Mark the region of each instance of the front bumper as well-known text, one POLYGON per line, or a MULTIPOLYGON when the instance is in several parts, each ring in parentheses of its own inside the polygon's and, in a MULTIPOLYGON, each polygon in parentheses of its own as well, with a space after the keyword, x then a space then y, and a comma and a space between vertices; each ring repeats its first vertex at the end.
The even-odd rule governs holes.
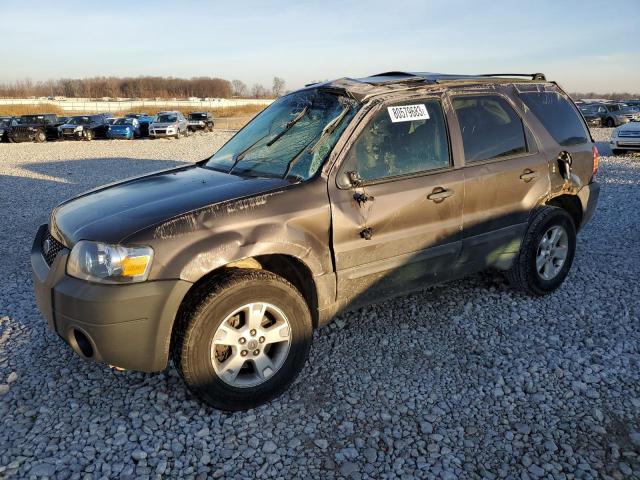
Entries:
POLYGON ((130 132, 129 133, 125 132, 112 131, 108 131, 106 135, 108 139, 127 139, 132 138, 136 135, 134 133, 130 132))
POLYGON ((610 148, 614 149, 631 150, 640 150, 640 137, 617 137, 610 141, 610 148))
POLYGON ((581 188, 578 194, 580 200, 583 208, 583 212, 582 221, 580 227, 581 228, 589 222, 592 218, 596 208, 599 197, 600 189, 599 182, 593 181, 591 183, 581 188))
POLYGON ((172 327, 180 304, 192 284, 181 280, 171 280, 147 282, 125 285, 109 285, 92 283, 71 277, 66 274, 66 263, 70 250, 63 248, 49 267, 44 259, 41 246, 48 227, 42 224, 37 233, 31 252, 31 261, 36 302, 49 326, 82 357, 126 369, 149 372, 163 370, 167 365, 172 327))
POLYGON ((84 131, 80 131, 68 132, 61 131, 59 135, 61 139, 80 139, 84 138, 84 131))

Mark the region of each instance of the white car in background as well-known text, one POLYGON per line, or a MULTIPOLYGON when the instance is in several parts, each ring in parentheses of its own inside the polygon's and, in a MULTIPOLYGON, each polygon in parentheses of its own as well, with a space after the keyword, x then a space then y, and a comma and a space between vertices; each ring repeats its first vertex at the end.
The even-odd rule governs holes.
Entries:
POLYGON ((180 138, 183 135, 187 136, 189 134, 188 121, 181 112, 175 111, 169 111, 165 112, 159 112, 149 127, 149 138, 170 137, 180 138))
POLYGON ((634 121, 621 125, 613 130, 610 140, 610 146, 614 155, 627 153, 626 151, 631 150, 640 151, 640 122, 634 121))

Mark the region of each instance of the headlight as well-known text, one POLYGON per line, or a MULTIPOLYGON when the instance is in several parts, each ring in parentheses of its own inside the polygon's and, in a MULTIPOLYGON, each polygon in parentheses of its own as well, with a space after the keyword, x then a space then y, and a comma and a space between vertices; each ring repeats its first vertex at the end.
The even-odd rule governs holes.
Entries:
POLYGON ((67 274, 73 277, 94 282, 114 284, 144 282, 148 277, 153 257, 153 251, 151 247, 128 247, 88 241, 80 241, 73 248, 67 262, 67 274))

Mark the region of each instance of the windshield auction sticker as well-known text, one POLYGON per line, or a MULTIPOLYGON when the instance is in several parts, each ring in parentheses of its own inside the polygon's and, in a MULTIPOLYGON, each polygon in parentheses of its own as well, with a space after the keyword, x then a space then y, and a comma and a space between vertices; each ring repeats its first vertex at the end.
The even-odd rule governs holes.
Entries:
POLYGON ((390 118, 393 123, 417 120, 425 120, 430 118, 427 110, 425 104, 417 104, 415 105, 408 105, 388 107, 388 110, 390 118))

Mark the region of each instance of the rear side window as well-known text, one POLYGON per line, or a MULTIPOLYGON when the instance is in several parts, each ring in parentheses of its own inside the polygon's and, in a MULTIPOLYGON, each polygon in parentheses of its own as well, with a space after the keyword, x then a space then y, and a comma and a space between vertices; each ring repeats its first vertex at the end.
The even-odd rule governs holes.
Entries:
POLYGON ((582 120, 573 106, 563 95, 558 92, 548 91, 543 92, 524 92, 520 93, 521 98, 527 106, 541 122, 545 128, 558 144, 565 146, 581 144, 589 141, 589 139, 582 120))
POLYGON ((450 167, 448 137, 442 108, 439 100, 416 100, 408 104, 395 105, 384 108, 374 115, 353 145, 348 154, 343 165, 343 172, 354 171, 365 181, 370 181, 450 167))
POLYGON ((526 153, 527 145, 523 124, 520 118, 504 98, 492 95, 484 96, 463 96, 453 98, 453 106, 460 124, 466 162, 477 162, 526 153))

